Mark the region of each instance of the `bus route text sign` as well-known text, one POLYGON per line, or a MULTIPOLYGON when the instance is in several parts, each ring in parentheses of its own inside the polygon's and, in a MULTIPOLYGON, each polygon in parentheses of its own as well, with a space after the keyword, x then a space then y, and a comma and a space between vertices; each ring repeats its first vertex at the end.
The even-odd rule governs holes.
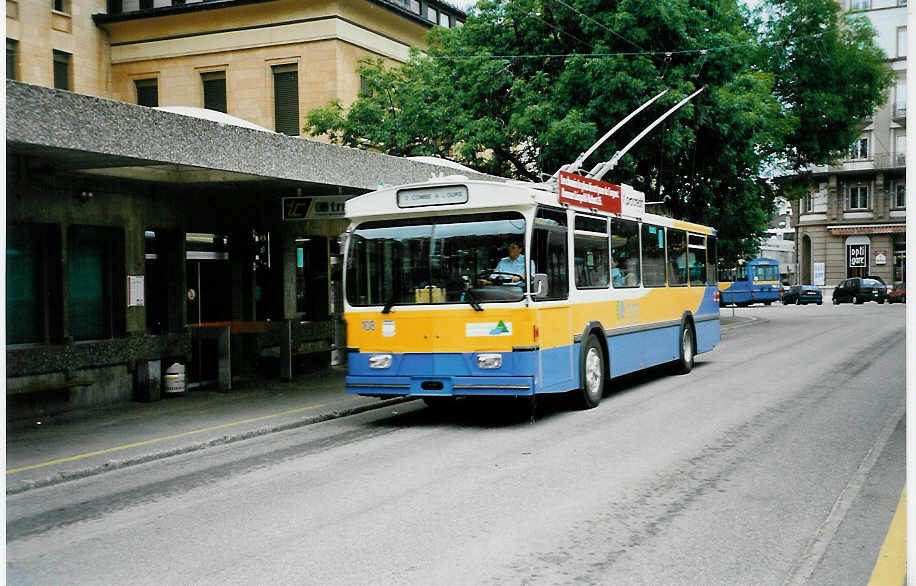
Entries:
POLYGON ((438 205, 459 204, 463 204, 468 202, 468 191, 466 186, 462 185, 449 185, 415 189, 406 189, 397 191, 397 203, 400 208, 407 208, 438 205))
POLYGON ((621 213, 622 208, 621 201, 621 190, 619 186, 562 171, 559 174, 559 201, 566 204, 584 208, 601 210, 613 213, 621 213))

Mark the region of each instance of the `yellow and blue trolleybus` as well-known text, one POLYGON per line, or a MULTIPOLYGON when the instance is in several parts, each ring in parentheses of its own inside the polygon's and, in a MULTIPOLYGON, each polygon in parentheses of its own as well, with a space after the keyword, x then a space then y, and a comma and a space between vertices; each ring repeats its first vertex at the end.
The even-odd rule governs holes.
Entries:
POLYGON ((611 378, 669 362, 684 374, 691 370, 696 355, 713 349, 720 340, 715 229, 646 212, 644 194, 627 185, 617 185, 562 171, 553 184, 471 180, 463 176, 441 177, 423 183, 384 188, 346 201, 346 214, 350 221, 345 252, 344 299, 349 367, 345 388, 351 393, 378 397, 417 396, 430 402, 460 396, 529 396, 575 391, 586 409, 598 405, 611 378))

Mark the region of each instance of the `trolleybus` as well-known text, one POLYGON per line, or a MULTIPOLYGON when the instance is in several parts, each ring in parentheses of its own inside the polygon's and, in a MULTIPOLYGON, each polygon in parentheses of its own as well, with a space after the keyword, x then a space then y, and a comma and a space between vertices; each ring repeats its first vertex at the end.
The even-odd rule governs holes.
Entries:
POLYGON ((345 251, 344 300, 349 369, 346 384, 347 392, 376 397, 416 396, 430 403, 459 396, 501 396, 532 397, 539 394, 575 392, 585 408, 597 406, 611 378, 669 362, 681 373, 690 372, 697 354, 712 350, 720 340, 715 229, 646 212, 644 194, 629 186, 608 183, 561 171, 555 185, 502 181, 471 180, 463 176, 441 177, 422 183, 385 188, 348 200, 345 207, 350 223, 345 251))
POLYGON ((781 299, 781 287, 778 260, 760 257, 744 263, 739 263, 738 268, 722 270, 719 274, 719 284, 721 304, 723 307, 727 305, 747 306, 756 303, 770 304, 781 299))

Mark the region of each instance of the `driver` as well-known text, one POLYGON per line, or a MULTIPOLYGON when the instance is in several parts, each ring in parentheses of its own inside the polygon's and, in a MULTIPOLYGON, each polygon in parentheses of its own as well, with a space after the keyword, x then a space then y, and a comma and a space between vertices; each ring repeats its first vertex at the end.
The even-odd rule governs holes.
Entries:
MULTIPOLYGON (((522 252, 522 248, 520 244, 517 240, 512 240, 507 243, 508 256, 501 259, 490 276, 490 279, 506 278, 506 276, 498 273, 503 273, 512 274, 511 279, 511 283, 521 286, 525 273, 525 256, 522 252)), ((535 274, 535 266, 533 261, 530 261, 530 273, 535 274)), ((490 284, 490 280, 482 280, 484 284, 490 284)))

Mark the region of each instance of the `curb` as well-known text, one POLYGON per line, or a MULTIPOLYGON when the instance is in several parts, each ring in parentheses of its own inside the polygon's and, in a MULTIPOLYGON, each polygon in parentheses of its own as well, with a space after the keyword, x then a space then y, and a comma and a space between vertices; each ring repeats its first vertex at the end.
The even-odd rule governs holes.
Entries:
POLYGON ((171 457, 190 453, 212 447, 225 445, 254 438, 362 413, 415 400, 415 397, 398 397, 400 398, 387 399, 374 403, 311 416, 295 421, 264 428, 251 430, 196 443, 182 447, 142 455, 122 460, 113 460, 97 465, 74 471, 60 472, 48 477, 36 480, 22 481, 20 486, 7 488, 6 495, 17 495, 34 489, 47 487, 104 473, 171 457))

